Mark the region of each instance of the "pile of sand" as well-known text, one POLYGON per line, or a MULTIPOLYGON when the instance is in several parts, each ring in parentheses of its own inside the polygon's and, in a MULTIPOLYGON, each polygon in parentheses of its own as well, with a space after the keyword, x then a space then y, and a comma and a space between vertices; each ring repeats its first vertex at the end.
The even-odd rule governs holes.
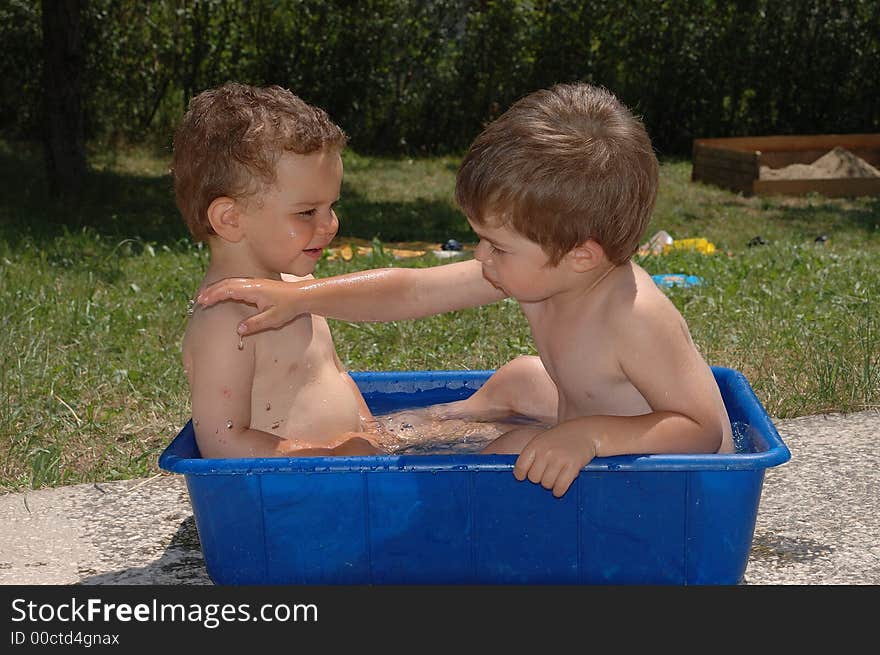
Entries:
POLYGON ((810 164, 792 164, 783 168, 773 169, 766 166, 760 166, 760 179, 773 180, 846 178, 857 177, 857 178, 880 177, 880 171, 864 160, 845 149, 838 146, 810 164))

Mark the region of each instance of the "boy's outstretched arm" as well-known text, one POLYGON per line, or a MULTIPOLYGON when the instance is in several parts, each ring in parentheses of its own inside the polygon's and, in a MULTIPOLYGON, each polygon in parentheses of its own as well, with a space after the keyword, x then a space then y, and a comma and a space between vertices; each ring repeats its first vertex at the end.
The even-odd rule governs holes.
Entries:
POLYGON ((725 428, 726 411, 711 370, 694 346, 684 320, 676 313, 661 312, 662 316, 635 317, 626 328, 620 330, 620 342, 616 345, 624 373, 652 408, 653 412, 635 416, 585 416, 565 421, 537 435, 522 450, 514 468, 514 475, 520 480, 528 479, 552 490, 555 496, 562 496, 583 467, 594 458, 628 454, 661 454, 716 453, 721 445, 725 428))
POLYGON ((375 269, 297 283, 259 279, 233 278, 222 280, 204 289, 196 299, 204 307, 225 300, 236 300, 255 305, 260 312, 241 323, 239 333, 250 333, 282 326, 304 312, 352 322, 381 322, 419 318, 445 312, 488 304, 504 298, 506 294, 495 287, 483 277, 481 264, 476 259, 421 269, 397 268, 375 269))

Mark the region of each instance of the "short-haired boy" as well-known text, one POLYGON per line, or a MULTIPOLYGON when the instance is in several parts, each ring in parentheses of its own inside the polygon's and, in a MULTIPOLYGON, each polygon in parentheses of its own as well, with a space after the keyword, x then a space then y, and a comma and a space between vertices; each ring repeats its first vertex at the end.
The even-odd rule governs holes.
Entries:
POLYGON ((285 323, 306 310, 349 321, 384 321, 418 317, 490 303, 510 295, 518 301, 530 325, 540 358, 522 356, 503 366, 471 398, 442 408, 446 416, 470 415, 489 419, 516 412, 553 422, 552 427, 520 427, 500 436, 484 452, 519 454, 513 473, 520 480, 527 478, 562 496, 582 468, 595 457, 627 454, 732 452, 731 426, 714 376, 692 341, 684 319, 649 275, 631 260, 651 217, 658 187, 658 163, 644 125, 607 90, 585 84, 567 84, 533 93, 517 102, 478 136, 463 160, 457 177, 455 198, 480 240, 473 260, 423 269, 377 269, 290 286, 255 280, 225 280, 202 292, 197 301, 206 305, 232 298, 255 304, 261 313, 242 323, 238 332, 248 334, 285 323))
MULTIPOLYGON (((347 137, 322 109, 311 106, 281 87, 260 88, 229 82, 194 97, 175 134, 172 169, 176 203, 195 241, 207 242, 211 259, 201 286, 229 277, 269 278, 280 282, 284 276, 310 277, 319 258, 339 229, 333 206, 339 196, 343 170, 341 155, 347 137)), ((191 393, 192 417, 197 443, 203 457, 240 457, 374 454, 377 450, 363 429, 373 419, 357 387, 339 362, 325 318, 302 313, 282 327, 241 341, 234 329, 247 315, 247 308, 235 302, 193 310, 183 339, 182 358, 191 393)))

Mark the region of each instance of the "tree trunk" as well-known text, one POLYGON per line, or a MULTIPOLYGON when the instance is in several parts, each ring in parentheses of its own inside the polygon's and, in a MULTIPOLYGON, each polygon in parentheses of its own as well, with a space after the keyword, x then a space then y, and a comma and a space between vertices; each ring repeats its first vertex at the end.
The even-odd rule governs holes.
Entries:
POLYGON ((81 17, 86 0, 41 0, 44 64, 44 89, 45 121, 44 148, 49 190, 50 195, 57 198, 76 199, 80 194, 86 171, 84 120, 82 104, 82 75, 83 63, 81 17))

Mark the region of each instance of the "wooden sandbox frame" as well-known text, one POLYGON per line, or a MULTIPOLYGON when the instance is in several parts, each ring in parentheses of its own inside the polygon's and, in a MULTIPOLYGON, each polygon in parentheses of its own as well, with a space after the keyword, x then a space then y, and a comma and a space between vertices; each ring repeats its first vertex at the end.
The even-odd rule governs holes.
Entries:
POLYGON ((709 183, 750 195, 769 195, 773 194, 798 195, 814 192, 831 197, 880 195, 880 178, 849 178, 776 180, 760 179, 760 167, 780 168, 794 163, 809 164, 837 146, 843 147, 875 167, 880 168, 880 134, 807 135, 716 138, 694 139, 691 180, 709 183))

